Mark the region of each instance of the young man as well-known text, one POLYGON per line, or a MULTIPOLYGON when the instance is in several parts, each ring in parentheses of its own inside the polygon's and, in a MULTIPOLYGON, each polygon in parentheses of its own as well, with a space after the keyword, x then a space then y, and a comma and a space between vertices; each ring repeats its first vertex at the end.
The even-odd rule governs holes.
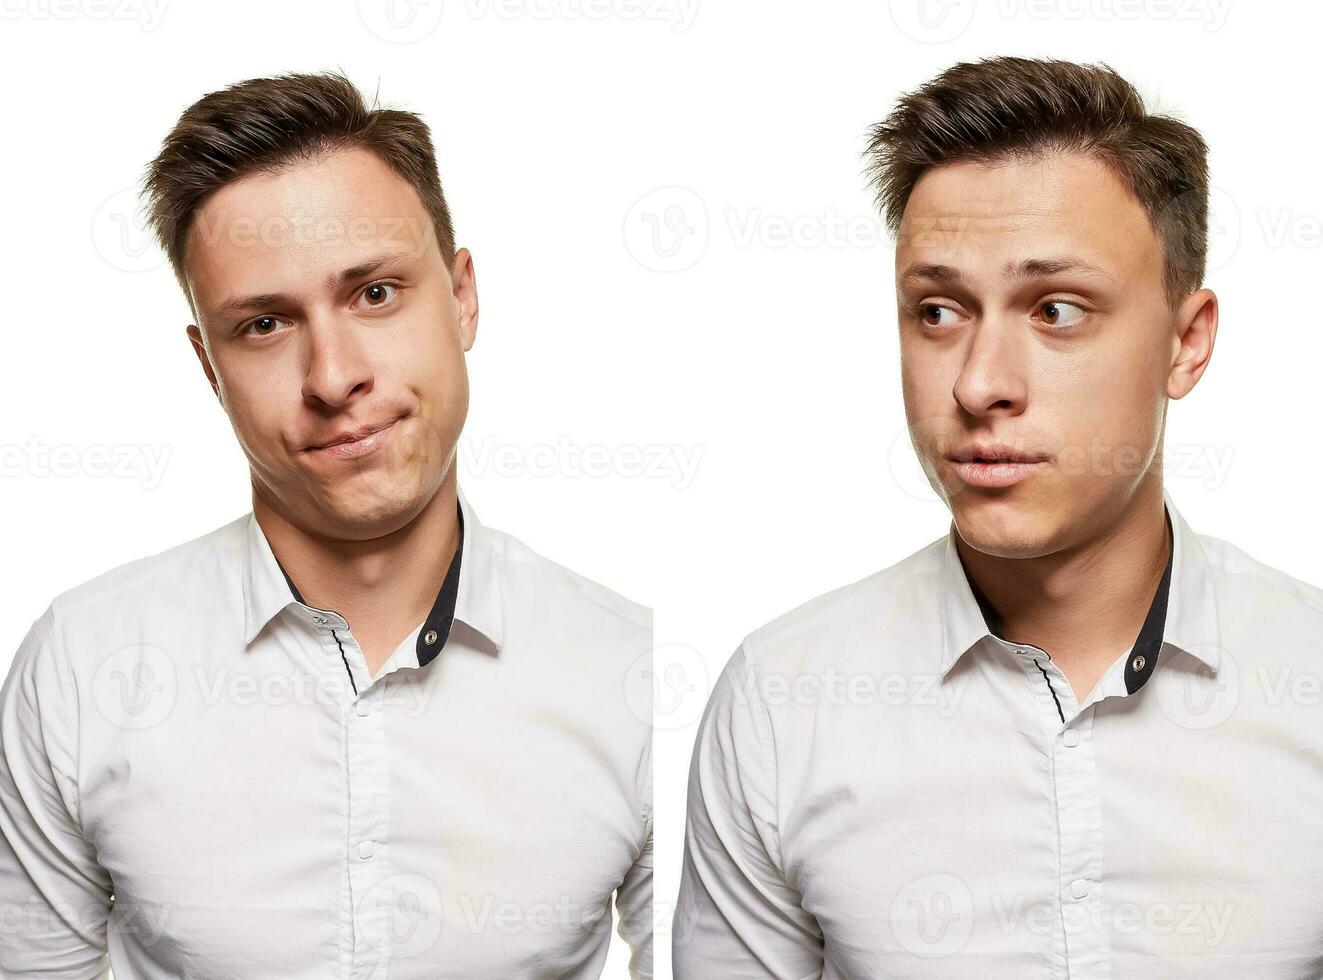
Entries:
POLYGON ((685 862, 673 936, 676 980, 939 978, 1304 978, 1323 971, 1323 736, 1316 705, 1323 594, 1186 525, 1161 483, 1167 400, 1185 397, 1206 370, 1217 330, 1217 299, 1202 285, 1207 221, 1205 144, 1192 128, 1146 112, 1134 88, 1107 68, 1002 57, 953 67, 906 98, 873 133, 869 157, 896 250, 903 391, 912 440, 932 485, 952 512, 949 534, 889 568, 811 601, 749 635, 722 673, 699 730, 692 763, 685 862))
POLYGON ((207 96, 185 111, 146 176, 153 223, 195 315, 187 335, 251 465, 253 511, 200 538, 122 567, 58 596, 26 635, 0 696, 0 909, 0 975, 85 979, 111 965, 118 980, 179 978, 587 978, 600 976, 612 930, 613 894, 635 979, 651 977, 651 725, 623 683, 651 647, 650 612, 544 558, 480 521, 456 485, 455 447, 467 410, 466 354, 476 338, 478 299, 471 254, 456 248, 427 126, 414 114, 368 107, 346 78, 328 73, 251 80, 207 96))

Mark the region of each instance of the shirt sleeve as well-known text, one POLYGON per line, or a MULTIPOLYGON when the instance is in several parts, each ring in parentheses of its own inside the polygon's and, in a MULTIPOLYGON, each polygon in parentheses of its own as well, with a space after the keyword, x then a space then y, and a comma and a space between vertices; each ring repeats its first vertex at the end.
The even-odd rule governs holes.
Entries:
POLYGON ((63 666, 53 603, 32 627, 18 649, 0 692, 0 914, 0 977, 51 980, 85 980, 107 976, 106 924, 111 905, 111 882, 81 830, 77 806, 77 723, 70 684, 63 666))
POLYGON ((755 665, 745 642, 722 670, 700 724, 690 768, 684 858, 672 936, 674 980, 817 980, 823 973, 823 939, 816 921, 802 906, 801 895, 786 882, 782 869, 778 822, 777 767, 770 718, 758 692, 755 665))
POLYGON ((616 891, 616 908, 619 921, 618 932, 631 948, 630 967, 631 980, 652 980, 654 973, 653 940, 653 828, 652 801, 652 755, 649 737, 640 771, 639 797, 642 801, 643 843, 640 853, 616 891))

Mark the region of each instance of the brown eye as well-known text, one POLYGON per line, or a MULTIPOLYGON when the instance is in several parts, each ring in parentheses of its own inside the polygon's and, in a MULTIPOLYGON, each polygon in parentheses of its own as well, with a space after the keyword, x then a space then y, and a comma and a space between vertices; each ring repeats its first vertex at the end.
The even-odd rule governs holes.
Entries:
POLYGON ((382 306, 391 299, 397 287, 388 283, 373 283, 366 287, 362 294, 370 306, 382 306))
POLYGON ((1076 304, 1069 303, 1064 301, 1047 301, 1041 306, 1044 321, 1050 325, 1058 328, 1072 326, 1079 322, 1086 314, 1085 310, 1076 304))
POLYGON ((265 316, 251 322, 246 329, 251 330, 256 336, 267 336, 277 328, 279 322, 273 317, 269 316, 265 316))
POLYGON ((937 304, 921 304, 918 308, 920 317, 926 325, 936 327, 953 325, 956 313, 948 307, 937 304), (948 314, 949 318, 943 322, 942 314, 948 314))

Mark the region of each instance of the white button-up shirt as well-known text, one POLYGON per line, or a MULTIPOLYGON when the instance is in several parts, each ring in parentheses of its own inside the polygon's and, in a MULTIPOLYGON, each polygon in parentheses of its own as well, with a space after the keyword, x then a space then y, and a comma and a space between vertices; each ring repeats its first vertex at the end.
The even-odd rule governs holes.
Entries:
POLYGON ((1119 655, 1081 703, 1047 651, 991 634, 955 549, 955 530, 888 569, 820 597, 750 634, 725 668, 701 723, 691 768, 685 862, 673 933, 675 980, 989 978, 1300 980, 1323 977, 1323 592, 1263 565, 1229 543, 1193 533, 1164 493, 1174 543, 1169 566, 1135 646, 1119 655))
POLYGON ((431 639, 441 651, 420 667, 429 629, 449 625, 445 596, 373 677, 343 616, 299 602, 252 513, 172 550, 125 565, 57 597, 25 636, 0 694, 0 977, 91 978, 111 966, 117 979, 438 980, 599 977, 612 933, 612 895, 637 979, 652 977, 652 846, 650 710, 630 680, 643 672, 651 645, 651 612, 537 555, 513 538, 481 525, 461 493, 462 558, 449 635, 431 639))

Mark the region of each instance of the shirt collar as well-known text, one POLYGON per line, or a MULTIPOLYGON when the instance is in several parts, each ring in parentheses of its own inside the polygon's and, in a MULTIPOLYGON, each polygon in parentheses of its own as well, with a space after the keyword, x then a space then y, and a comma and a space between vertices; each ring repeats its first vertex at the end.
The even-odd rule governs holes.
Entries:
MULTIPOLYGON (((459 547, 418 637, 418 659, 420 666, 426 665, 444 645, 453 620, 457 619, 484 636, 497 651, 503 640, 503 609, 499 557, 487 528, 480 522, 461 489, 457 488, 461 533, 459 547), (426 641, 431 630, 437 633, 431 644, 426 641)), ((250 644, 270 620, 291 604, 304 601, 274 554, 254 513, 248 514, 242 583, 244 592, 245 643, 250 644)))
MULTIPOLYGON (((1137 690, 1152 674, 1163 646, 1173 646, 1196 658, 1216 672, 1220 661, 1220 641, 1212 569, 1201 545, 1164 488, 1164 505, 1172 535, 1172 548, 1165 571, 1132 652, 1143 655, 1142 662, 1132 657, 1124 670, 1127 692, 1137 690)), ((941 676, 945 675, 963 655, 984 637, 995 635, 989 627, 968 580, 956 547, 956 528, 953 520, 939 551, 939 608, 941 623, 941 676)))
POLYGON ((244 643, 250 645, 267 623, 287 606, 296 601, 254 513, 250 512, 246 520, 244 561, 242 575, 245 620, 244 643))
POLYGON ((500 555, 495 546, 491 531, 480 522, 461 488, 456 489, 464 523, 465 549, 464 564, 459 578, 455 617, 485 637, 491 644, 494 652, 499 650, 503 642, 504 610, 500 555))

